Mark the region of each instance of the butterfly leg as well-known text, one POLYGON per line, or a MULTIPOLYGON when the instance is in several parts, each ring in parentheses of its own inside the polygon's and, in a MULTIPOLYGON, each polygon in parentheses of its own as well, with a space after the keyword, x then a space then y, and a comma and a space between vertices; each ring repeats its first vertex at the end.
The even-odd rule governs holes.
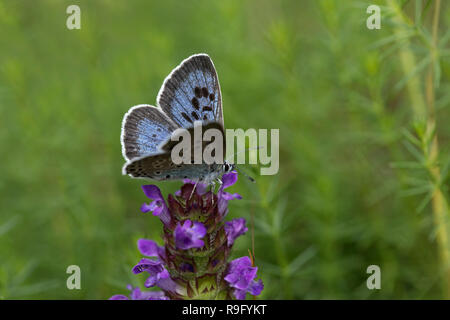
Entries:
POLYGON ((219 178, 217 178, 217 181, 219 185, 219 189, 220 187, 220 185, 221 187, 223 183, 221 179, 219 178))
POLYGON ((211 204, 213 207, 214 203, 214 198, 215 188, 216 184, 215 181, 211 181, 210 185, 211 199, 211 204))
POLYGON ((197 181, 194 185, 194 186, 191 192, 190 196, 188 200, 190 200, 192 197, 196 189, 198 183, 197 181))
MULTIPOLYGON (((219 189, 222 184, 222 180, 221 182, 220 178, 215 179, 217 180, 212 181, 211 186, 213 187, 213 191, 214 195, 216 193, 215 188, 216 190, 216 181, 219 185, 219 189)), ((214 199, 212 196, 212 204, 214 204, 214 199)))

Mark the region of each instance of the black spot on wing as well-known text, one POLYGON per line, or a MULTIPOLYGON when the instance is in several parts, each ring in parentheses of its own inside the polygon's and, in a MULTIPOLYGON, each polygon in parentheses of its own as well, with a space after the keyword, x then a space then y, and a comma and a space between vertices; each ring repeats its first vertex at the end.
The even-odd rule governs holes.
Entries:
POLYGON ((199 116, 198 115, 194 110, 191 114, 194 119, 195 117, 195 120, 199 120, 199 116))
POLYGON ((191 123, 193 123, 192 119, 184 112, 181 113, 181 114, 183 118, 187 121, 191 123))
POLYGON ((195 97, 193 97, 191 101, 194 108, 198 110, 199 110, 199 102, 197 98, 195 97))
POLYGON ((201 98, 202 96, 202 92, 200 88, 199 87, 195 87, 194 89, 194 93, 197 98, 201 98))
POLYGON ((209 93, 207 88, 205 87, 204 87, 200 90, 202 90, 203 97, 206 97, 204 98, 208 97, 209 93))

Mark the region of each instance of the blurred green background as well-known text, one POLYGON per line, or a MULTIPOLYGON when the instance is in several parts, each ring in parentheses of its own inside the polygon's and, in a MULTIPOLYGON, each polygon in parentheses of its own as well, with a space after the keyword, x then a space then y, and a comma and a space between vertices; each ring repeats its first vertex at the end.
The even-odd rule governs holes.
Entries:
MULTIPOLYGON (((191 54, 205 52, 211 56, 219 73, 223 97, 226 128, 280 128, 280 170, 277 176, 257 176, 258 167, 245 167, 256 176, 256 185, 242 178, 231 190, 243 194, 244 200, 230 202, 229 218, 254 216, 256 263, 265 286, 261 299, 413 299, 450 298, 445 256, 449 245, 438 242, 438 233, 446 235, 449 192, 448 164, 450 140, 450 78, 449 49, 450 2, 440 3, 437 42, 432 39, 435 1, 271 1, 267 0, 231 1, 107 1, 7 0, 0 3, 0 299, 106 299, 116 293, 126 293, 125 284, 142 285, 145 278, 133 275, 130 268, 141 258, 135 243, 141 237, 159 239, 162 225, 158 219, 138 210, 146 199, 140 187, 144 182, 121 175, 120 127, 123 115, 133 104, 154 104, 162 81, 174 67, 191 54), (430 153, 419 110, 425 105, 432 103, 436 113, 435 132, 439 145, 435 160, 430 153), (66 29, 66 8, 73 3, 81 7, 81 30, 66 29), (73 264, 81 266, 81 290, 66 289, 66 267, 73 264), (381 30, 368 30, 366 8, 374 2, 381 6, 381 30), (366 289, 367 267, 373 264, 381 266, 381 290, 366 289), (426 89, 429 72, 434 95, 430 101, 426 89), (440 212, 444 218, 437 222, 433 218, 440 212), (436 189, 442 197, 435 204, 436 189)), ((251 231, 237 241, 232 257, 244 256, 252 248, 251 231)), ((158 183, 164 194, 178 190, 180 183, 158 183)))

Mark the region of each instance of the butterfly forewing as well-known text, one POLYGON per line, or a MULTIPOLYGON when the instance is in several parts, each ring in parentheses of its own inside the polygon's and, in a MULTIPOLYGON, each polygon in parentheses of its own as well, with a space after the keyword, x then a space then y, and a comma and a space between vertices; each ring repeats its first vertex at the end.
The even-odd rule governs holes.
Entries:
POLYGON ((158 95, 158 104, 170 118, 180 126, 184 128, 188 128, 193 126, 194 121, 198 120, 208 122, 212 121, 220 123, 223 128, 223 122, 222 105, 220 87, 218 77, 212 61, 208 55, 204 54, 199 54, 190 57, 182 62, 166 79, 158 95))

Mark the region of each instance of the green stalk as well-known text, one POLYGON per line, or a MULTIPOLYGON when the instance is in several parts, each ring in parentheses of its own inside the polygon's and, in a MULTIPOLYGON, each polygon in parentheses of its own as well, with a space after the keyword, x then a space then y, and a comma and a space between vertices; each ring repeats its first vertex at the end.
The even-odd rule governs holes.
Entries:
MULTIPOLYGON (((438 137, 436 133, 435 102, 434 66, 437 58, 438 43, 437 39, 438 31, 440 7, 441 0, 436 0, 432 20, 432 40, 430 48, 431 61, 425 79, 425 99, 421 85, 419 75, 415 75, 410 78, 407 84, 407 88, 415 120, 420 124, 426 125, 425 133, 419 128, 417 133, 422 138, 422 151, 424 155, 426 167, 435 185, 431 199, 434 225, 436 229, 436 232, 439 254, 446 279, 445 284, 445 295, 448 300, 450 297, 450 259, 448 237, 447 214, 448 216, 448 204, 440 185, 440 168, 437 160, 439 154, 438 137)), ((407 76, 416 65, 416 59, 407 42, 405 46, 400 50, 399 54, 403 71, 407 76)), ((401 8, 395 0, 388 0, 389 5, 395 14, 393 20, 398 23, 394 31, 397 35, 402 33, 401 26, 403 24, 413 25, 410 19, 403 13, 401 8)))
MULTIPOLYGON (((409 79, 406 87, 409 97, 415 120, 419 122, 425 121, 426 117, 426 108, 421 87, 421 80, 418 74, 415 74, 409 79)), ((405 15, 396 0, 387 0, 389 6, 394 13, 393 20, 397 23, 394 29, 394 33, 400 37, 404 34, 404 30, 402 28, 402 24, 413 25, 412 21, 405 15)), ((415 56, 409 46, 409 40, 405 39, 405 45, 399 49, 399 55, 402 68, 407 77, 412 69, 417 65, 415 56)))
POLYGON ((440 186, 440 168, 438 164, 439 146, 437 133, 433 134, 436 127, 435 108, 434 109, 435 99, 434 66, 436 62, 438 45, 437 36, 439 20, 440 5, 441 1, 437 0, 435 6, 433 17, 431 57, 432 58, 427 75, 426 82, 426 98, 428 109, 427 132, 426 137, 432 137, 431 147, 426 146, 428 153, 427 166, 431 176, 436 184, 432 199, 432 204, 435 224, 437 229, 438 239, 441 249, 441 258, 443 262, 447 279, 446 293, 448 298, 450 298, 450 261, 449 248, 447 229, 447 224, 448 204, 440 186))

